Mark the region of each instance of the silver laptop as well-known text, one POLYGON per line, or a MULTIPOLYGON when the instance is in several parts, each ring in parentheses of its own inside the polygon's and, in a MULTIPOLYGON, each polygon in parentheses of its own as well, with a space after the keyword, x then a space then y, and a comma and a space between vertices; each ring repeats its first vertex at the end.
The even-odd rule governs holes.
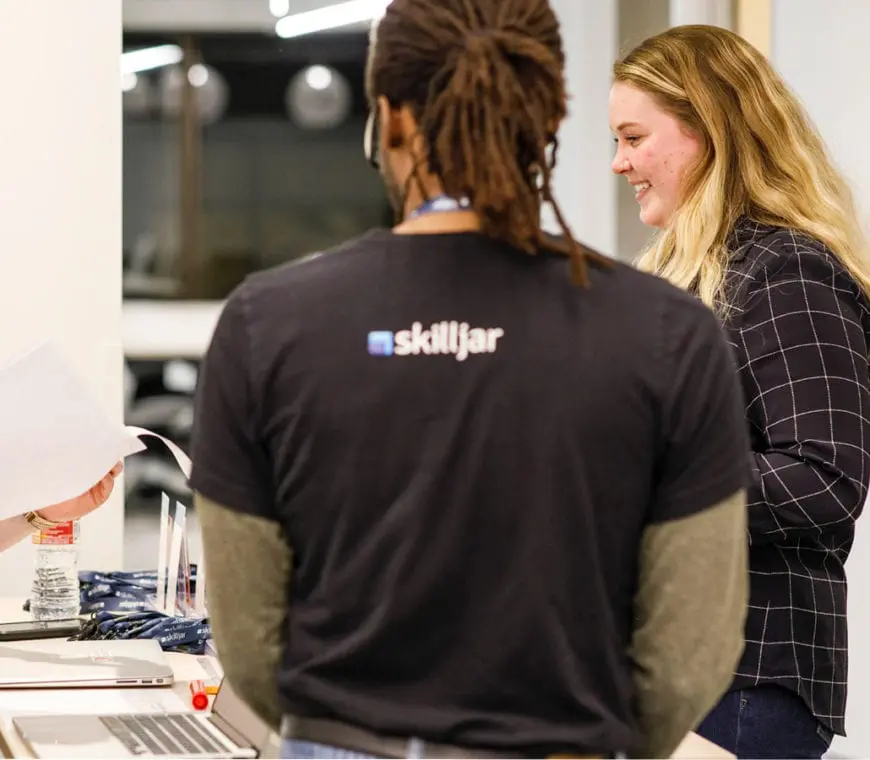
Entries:
POLYGON ((152 639, 130 640, 102 640, 68 641, 60 639, 43 639, 0 643, 0 688, 64 688, 108 686, 160 686, 173 684, 173 671, 158 642, 152 639))
POLYGON ((159 713, 155 714, 26 716, 13 718, 13 725, 34 756, 40 758, 117 758, 121 757, 224 758, 253 758, 267 756, 269 748, 274 749, 274 734, 266 723, 231 690, 228 682, 224 679, 210 715, 202 713, 159 713))

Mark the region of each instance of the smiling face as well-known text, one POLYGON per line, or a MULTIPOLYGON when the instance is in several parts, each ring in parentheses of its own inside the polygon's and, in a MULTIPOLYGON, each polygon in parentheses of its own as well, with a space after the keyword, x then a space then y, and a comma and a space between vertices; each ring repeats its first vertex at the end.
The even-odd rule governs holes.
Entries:
POLYGON ((613 171, 624 176, 634 188, 640 208, 640 219, 646 225, 659 228, 667 226, 679 204, 688 173, 700 156, 702 149, 701 141, 687 130, 676 118, 661 108, 650 95, 625 82, 616 82, 610 90, 610 126, 618 145, 612 164, 613 171))

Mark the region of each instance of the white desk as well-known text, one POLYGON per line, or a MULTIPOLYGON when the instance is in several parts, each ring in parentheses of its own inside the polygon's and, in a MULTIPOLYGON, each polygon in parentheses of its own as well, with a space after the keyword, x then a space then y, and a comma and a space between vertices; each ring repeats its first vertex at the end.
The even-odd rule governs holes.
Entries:
MULTIPOLYGON (((0 689, 0 749, 5 757, 33 757, 12 726, 12 715, 37 714, 92 714, 121 712, 135 713, 171 711, 193 711, 189 686, 190 681, 206 678, 206 674, 196 656, 167 652, 167 657, 173 669, 176 682, 170 687, 67 689, 0 689)), ((22 610, 23 599, 0 598, 0 621, 7 622, 29 620, 29 615, 22 610)))
MULTIPOLYGON (((196 656, 176 653, 166 653, 176 680, 172 687, 131 688, 57 689, 0 689, 0 752, 7 758, 32 758, 31 754, 12 726, 12 716, 30 714, 80 714, 131 713, 194 711, 191 702, 189 682, 207 677, 196 656)), ((726 760, 734 756, 695 734, 690 733, 672 757, 678 760, 726 760)), ((0 622, 28 620, 30 616, 22 610, 23 599, 0 598, 0 622)), ((279 743, 277 736, 273 736, 271 746, 264 757, 278 757, 279 743)))

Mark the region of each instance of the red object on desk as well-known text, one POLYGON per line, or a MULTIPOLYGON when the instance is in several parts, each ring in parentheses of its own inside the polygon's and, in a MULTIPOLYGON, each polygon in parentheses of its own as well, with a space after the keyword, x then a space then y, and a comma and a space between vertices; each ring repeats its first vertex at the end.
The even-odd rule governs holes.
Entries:
POLYGON ((209 700, 203 680, 196 680, 189 683, 192 696, 192 704, 195 710, 204 710, 208 708, 209 700))

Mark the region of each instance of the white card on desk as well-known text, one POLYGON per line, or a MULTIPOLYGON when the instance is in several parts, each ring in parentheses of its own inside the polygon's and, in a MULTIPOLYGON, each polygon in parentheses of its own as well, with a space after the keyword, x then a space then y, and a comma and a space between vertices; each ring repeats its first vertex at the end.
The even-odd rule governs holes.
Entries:
POLYGON ((189 460, 178 447, 150 431, 126 427, 112 420, 54 343, 45 343, 0 368, 0 481, 3 485, 0 503, 0 520, 79 496, 100 481, 120 459, 146 449, 139 436, 152 435, 166 442, 185 474, 189 474, 189 460))

